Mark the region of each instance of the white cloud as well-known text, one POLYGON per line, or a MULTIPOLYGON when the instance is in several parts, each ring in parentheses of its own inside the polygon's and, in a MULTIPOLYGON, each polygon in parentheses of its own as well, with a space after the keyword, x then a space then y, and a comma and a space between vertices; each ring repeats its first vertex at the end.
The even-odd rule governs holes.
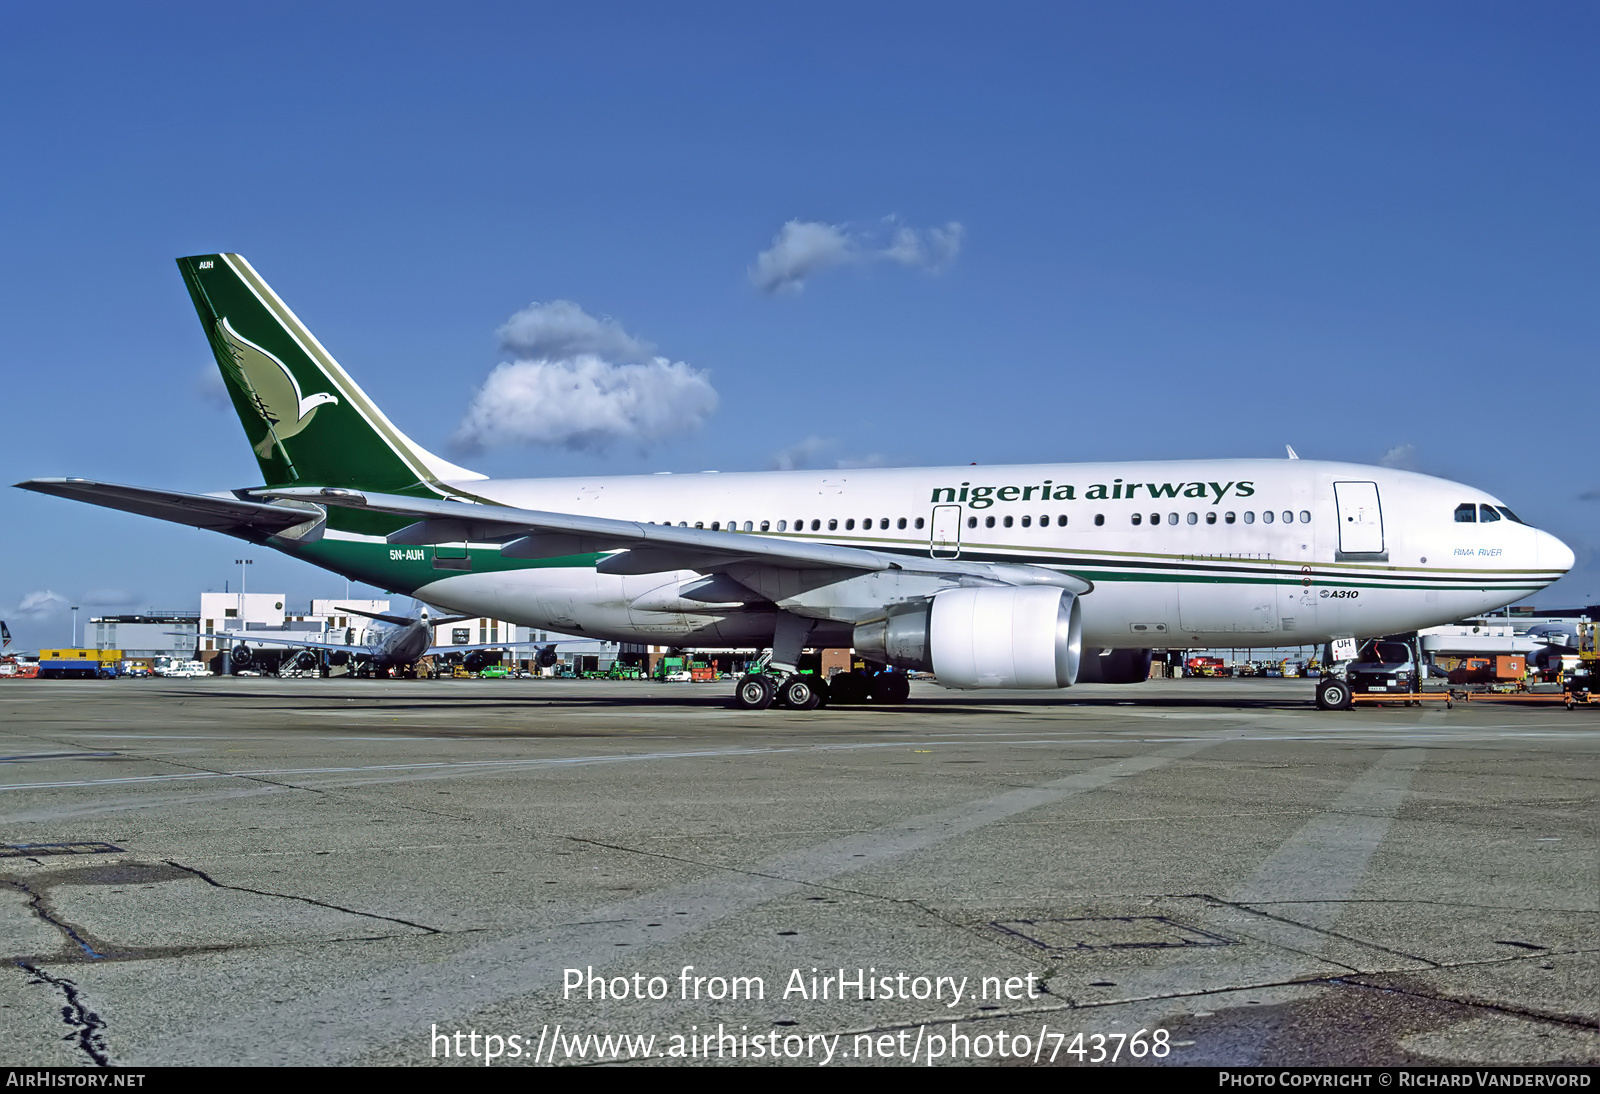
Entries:
POLYGON ((612 319, 591 316, 575 303, 563 299, 546 304, 535 303, 515 314, 498 332, 502 350, 512 354, 519 360, 565 360, 588 354, 612 361, 645 362, 652 358, 654 347, 628 334, 612 319))
POLYGON ((49 589, 32 591, 24 595, 16 607, 12 609, 11 615, 22 617, 32 622, 39 622, 59 615, 71 607, 67 599, 49 589))
POLYGON ((1380 465, 1395 469, 1414 471, 1418 470, 1415 460, 1415 446, 1411 444, 1403 444, 1392 447, 1379 460, 1380 465))
POLYGON ((812 435, 772 455, 771 466, 773 470, 788 471, 812 468, 830 450, 837 446, 837 440, 812 435))
POLYGON ((954 220, 943 226, 921 229, 900 225, 891 216, 875 230, 857 230, 848 226, 790 220, 779 230, 770 247, 759 253, 747 275, 763 293, 800 292, 807 277, 832 266, 888 261, 908 267, 935 271, 950 265, 959 254, 966 229, 954 220))
POLYGON ((600 450, 623 441, 645 448, 702 426, 719 402, 707 372, 653 354, 651 345, 629 335, 612 320, 593 317, 568 300, 534 304, 514 315, 500 331, 503 348, 515 358, 497 365, 473 399, 452 441, 464 451, 518 445, 544 445, 579 450, 600 450))
POLYGON ((798 442, 774 454, 771 461, 771 469, 784 471, 801 470, 824 467, 838 469, 889 466, 887 459, 881 453, 870 453, 863 455, 838 454, 839 442, 835 439, 811 435, 798 442))

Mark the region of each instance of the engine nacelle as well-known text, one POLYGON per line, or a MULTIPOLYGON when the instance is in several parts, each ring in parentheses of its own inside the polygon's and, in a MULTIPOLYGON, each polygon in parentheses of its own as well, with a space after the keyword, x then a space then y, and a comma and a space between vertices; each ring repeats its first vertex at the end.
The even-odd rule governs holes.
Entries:
POLYGON ((960 689, 993 688, 1065 688, 1077 681, 1081 649, 1081 610, 1074 592, 1050 586, 959 588, 943 592, 926 602, 891 607, 884 619, 856 626, 852 643, 860 654, 902 668, 934 672, 942 686, 960 689))
POLYGON ((1103 653, 1093 648, 1081 658, 1077 683, 1127 684, 1143 682, 1148 679, 1152 660, 1152 651, 1148 649, 1112 649, 1103 653))
POLYGON ((466 670, 472 672, 477 672, 500 663, 502 658, 502 652, 497 650, 473 651, 466 656, 464 663, 466 670))
POLYGON ((253 652, 249 646, 242 643, 233 648, 230 653, 232 667, 236 670, 249 666, 253 658, 253 652))

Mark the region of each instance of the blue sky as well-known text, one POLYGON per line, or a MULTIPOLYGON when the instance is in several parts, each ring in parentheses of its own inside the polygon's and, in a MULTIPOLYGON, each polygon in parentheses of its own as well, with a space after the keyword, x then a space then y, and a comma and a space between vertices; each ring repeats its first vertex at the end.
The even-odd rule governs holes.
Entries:
MULTIPOLYGON (((60 473, 201 491, 253 484, 258 476, 237 421, 206 395, 210 355, 171 259, 220 249, 245 254, 402 428, 425 445, 495 476, 772 467, 785 462, 945 463, 1282 455, 1399 463, 1484 487, 1576 548, 1580 567, 1537 603, 1600 603, 1600 475, 1591 456, 1597 333, 1597 99, 1600 10, 1589 4, 813 4, 534 4, 10 5, 0 17, 5 160, 0 285, 5 390, 0 466, 9 481, 60 473), (715 406, 639 434, 497 433, 463 456, 463 422, 492 369, 522 352, 498 333, 519 311, 562 300, 579 308, 662 357, 715 388, 715 406), (832 229, 842 249, 796 291, 763 292, 751 272, 789 222, 832 229), (939 251, 934 233, 954 224, 959 245, 939 251), (889 255, 903 230, 924 249, 889 255)), ((65 642, 67 625, 43 592, 97 611, 185 607, 229 578, 241 545, 221 537, 5 489, 0 495, 0 612, 25 644, 65 642)), ((250 585, 302 598, 343 593, 341 579, 258 549, 250 585)))

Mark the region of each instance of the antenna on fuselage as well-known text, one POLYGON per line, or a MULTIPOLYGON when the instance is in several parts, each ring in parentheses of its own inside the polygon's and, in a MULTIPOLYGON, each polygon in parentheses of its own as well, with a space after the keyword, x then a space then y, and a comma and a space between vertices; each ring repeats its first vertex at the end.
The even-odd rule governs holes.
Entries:
POLYGON ((1287 458, 1291 460, 1297 460, 1300 458, 1295 451, 1290 445, 1286 444, 1287 458))

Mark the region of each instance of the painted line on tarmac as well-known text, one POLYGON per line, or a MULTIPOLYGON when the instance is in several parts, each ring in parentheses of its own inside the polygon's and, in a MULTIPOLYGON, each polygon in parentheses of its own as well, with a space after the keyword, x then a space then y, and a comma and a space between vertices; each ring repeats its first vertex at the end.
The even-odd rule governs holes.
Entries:
POLYGON ((625 947, 631 962, 643 947, 675 941, 803 888, 942 844, 1021 814, 1151 772, 1233 739, 1222 734, 1120 759, 1063 778, 942 809, 881 828, 779 855, 744 869, 716 868, 704 879, 581 912, 584 923, 568 923, 517 933, 418 967, 413 956, 389 972, 364 977, 282 1004, 261 1008, 155 1042, 122 1064, 251 1063, 331 1064, 359 1057, 391 1044, 414 1045, 421 1058, 430 1023, 457 1023, 488 1006, 557 987, 565 968, 595 965, 596 957, 625 947))
POLYGON ((1426 748, 1387 751, 1320 811, 1269 853, 1251 876, 1222 899, 1250 915, 1244 924, 1232 919, 1198 924, 1246 943, 1202 954, 1176 950, 1168 961, 1146 969, 1118 969, 1116 997, 1092 1000, 1095 1006, 1116 1005, 1242 989, 1257 985, 1348 974, 1366 958, 1376 958, 1383 967, 1431 968, 1433 964, 1360 939, 1340 936, 1334 930, 1349 901, 1369 873, 1372 861, 1409 794, 1413 778, 1427 756, 1426 748))
MULTIPOLYGON (((904 741, 843 744, 776 746, 562 757, 456 761, 425 761, 355 766, 331 766, 211 772, 206 771, 90 779, 49 781, 0 785, 0 791, 60 789, 113 786, 210 779, 283 777, 317 775, 358 775, 383 772, 411 773, 454 770, 499 770, 688 759, 714 759, 752 756, 911 748, 921 745, 952 745, 950 741, 904 741)), ((1094 740, 1006 742, 1010 744, 1058 747, 1064 744, 1083 745, 1191 743, 1194 738, 1161 738, 1137 742, 1122 738, 1094 740)), ((976 737, 969 744, 992 743, 976 737)), ((161 763, 160 757, 150 757, 144 762, 161 763)))

